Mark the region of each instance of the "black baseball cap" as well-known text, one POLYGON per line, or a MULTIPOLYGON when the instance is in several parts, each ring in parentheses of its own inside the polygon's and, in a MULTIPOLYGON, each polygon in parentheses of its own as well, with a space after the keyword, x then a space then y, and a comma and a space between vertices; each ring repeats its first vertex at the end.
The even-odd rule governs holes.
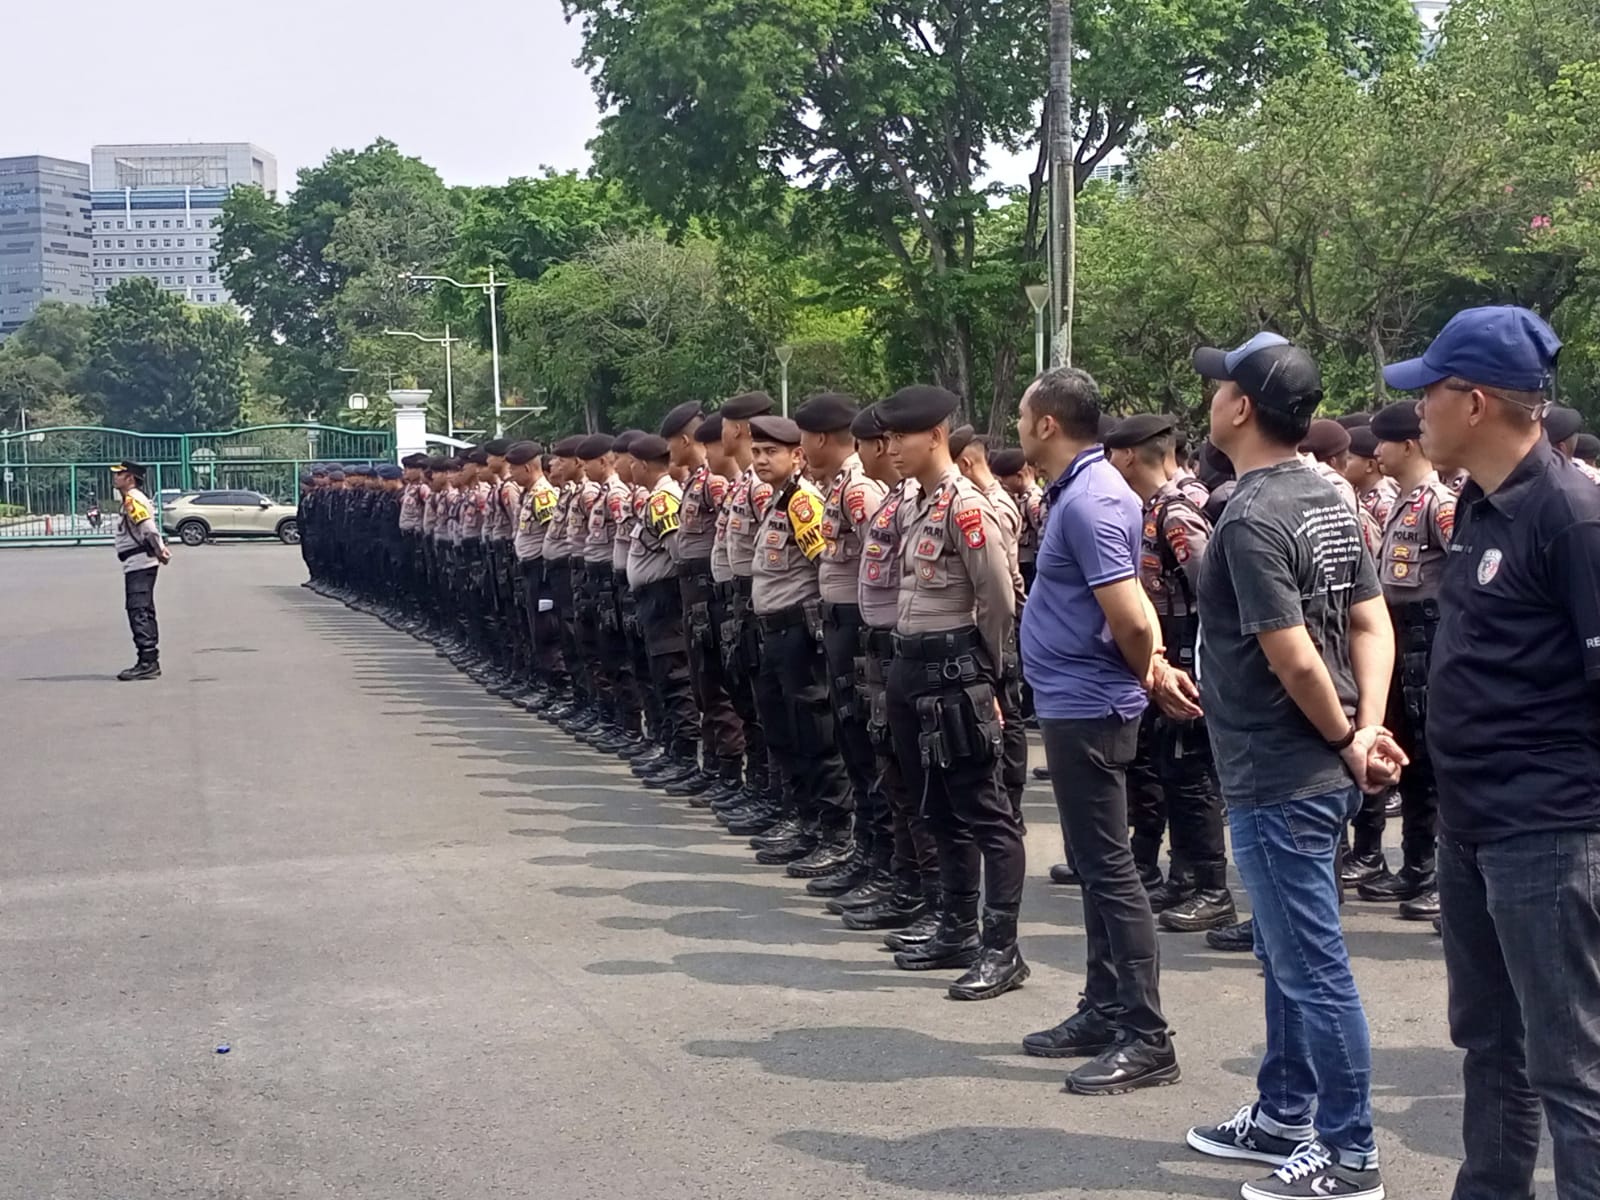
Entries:
POLYGON ((1262 331, 1240 346, 1230 350, 1203 347, 1193 351, 1193 366, 1203 378, 1234 383, 1258 405, 1295 417, 1310 416, 1321 403, 1323 394, 1320 370, 1310 354, 1274 332, 1262 331))

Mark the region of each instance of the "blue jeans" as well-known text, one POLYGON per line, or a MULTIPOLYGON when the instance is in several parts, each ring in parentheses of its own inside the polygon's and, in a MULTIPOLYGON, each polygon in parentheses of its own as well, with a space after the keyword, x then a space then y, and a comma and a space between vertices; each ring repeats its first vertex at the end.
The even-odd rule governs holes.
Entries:
POLYGON ((1335 856, 1345 822, 1359 810, 1360 796, 1354 785, 1318 796, 1270 804, 1230 804, 1228 813, 1236 864, 1252 903, 1256 955, 1265 973, 1266 1051, 1257 1074, 1260 1111, 1282 1126, 1315 1126, 1318 1136, 1346 1165, 1358 1169, 1377 1165, 1370 1100, 1371 1059, 1368 1023, 1352 974, 1339 916, 1335 856))
POLYGON ((1539 1145, 1541 1110, 1551 1130, 1558 1200, 1600 1200, 1600 832, 1536 832, 1476 846, 1440 836, 1438 867, 1452 1041, 1464 1051, 1463 1163, 1455 1183, 1454 1200, 1532 1200, 1532 1176, 1539 1145))

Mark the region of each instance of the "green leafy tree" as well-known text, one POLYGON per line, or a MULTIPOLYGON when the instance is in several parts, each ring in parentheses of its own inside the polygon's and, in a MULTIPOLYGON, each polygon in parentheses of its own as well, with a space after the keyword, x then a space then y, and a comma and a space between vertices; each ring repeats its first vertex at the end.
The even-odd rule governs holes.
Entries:
POLYGON ((112 427, 146 431, 187 431, 225 429, 236 423, 245 393, 247 330, 237 315, 223 308, 193 309, 149 279, 140 276, 120 283, 109 290, 104 304, 93 310, 89 358, 84 370, 87 406, 99 421, 112 427))
POLYGON ((269 360, 268 378, 289 411, 300 417, 340 411, 347 386, 339 367, 348 365, 350 317, 365 311, 381 319, 379 300, 386 291, 399 292, 399 272, 432 269, 438 260, 384 259, 384 254, 433 243, 431 226, 447 193, 434 169, 402 153, 392 142, 380 139, 362 151, 334 150, 322 164, 300 171, 292 198, 282 206, 256 188, 239 187, 225 200, 218 256, 223 277, 235 301, 246 310, 255 344, 269 360), (348 299, 343 295, 357 277, 375 273, 387 278, 357 285, 348 299), (419 228, 405 227, 413 213, 419 228))

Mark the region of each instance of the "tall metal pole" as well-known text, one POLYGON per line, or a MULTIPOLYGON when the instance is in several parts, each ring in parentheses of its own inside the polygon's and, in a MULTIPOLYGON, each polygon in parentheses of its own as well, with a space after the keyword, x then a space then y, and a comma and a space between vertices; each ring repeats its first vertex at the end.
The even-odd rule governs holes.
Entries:
POLYGON ((495 437, 503 437, 501 385, 495 274, 493 266, 489 270, 489 282, 486 290, 489 298, 495 419, 495 437))
POLYGON ((449 437, 454 438, 455 434, 453 415, 453 380, 450 326, 446 323, 444 329, 444 344, 447 390, 447 433, 449 437))
POLYGON ((1042 375, 1045 369, 1045 334, 1043 308, 1035 309, 1035 361, 1036 375, 1042 375))
POLYGON ((1056 262, 1052 263, 1051 279, 1054 290, 1051 307, 1054 332, 1053 360, 1056 365, 1072 365, 1072 329, 1075 288, 1075 178, 1071 68, 1073 39, 1071 0, 1052 0, 1050 26, 1050 99, 1052 110, 1050 158, 1051 172, 1051 223, 1056 262))
POLYGON ((780 365, 781 373, 780 383, 781 399, 781 413, 784 417, 788 417, 789 405, 788 396, 789 378, 788 363, 783 361, 780 365))

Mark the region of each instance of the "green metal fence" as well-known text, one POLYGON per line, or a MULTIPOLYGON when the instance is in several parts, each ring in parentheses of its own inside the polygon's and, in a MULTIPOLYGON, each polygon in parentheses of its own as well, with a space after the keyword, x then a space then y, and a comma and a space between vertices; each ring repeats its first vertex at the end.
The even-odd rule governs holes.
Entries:
POLYGON ((316 424, 274 424, 216 433, 155 434, 91 427, 54 427, 0 434, 0 546, 105 541, 111 537, 117 502, 109 467, 130 458, 151 468, 145 490, 159 503, 161 493, 220 489, 257 491, 279 502, 295 502, 298 476, 312 463, 374 464, 394 460, 394 438, 391 430, 351 430, 316 424), (105 517, 96 530, 87 514, 97 500, 105 517))

